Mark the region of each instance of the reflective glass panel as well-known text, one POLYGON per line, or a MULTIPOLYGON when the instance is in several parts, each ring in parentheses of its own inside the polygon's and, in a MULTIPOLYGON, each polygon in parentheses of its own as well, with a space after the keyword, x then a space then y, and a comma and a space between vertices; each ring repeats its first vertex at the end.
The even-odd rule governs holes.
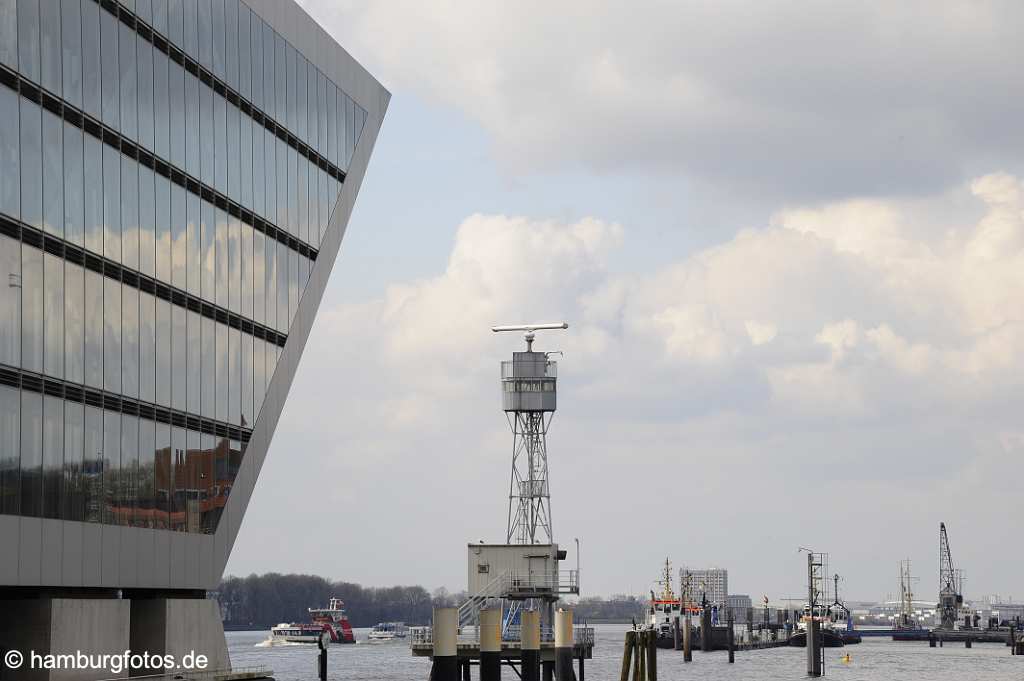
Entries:
POLYGON ((43 421, 42 394, 24 390, 21 393, 21 415, 20 514, 39 518, 42 514, 42 431, 43 421))
POLYGON ((215 419, 226 422, 229 418, 229 403, 228 390, 229 384, 228 327, 222 324, 216 324, 216 414, 215 419))
POLYGON ((139 314, 139 399, 148 402, 155 402, 156 352, 156 313, 154 296, 142 290, 139 294, 140 309, 139 314))
POLYGON ((229 344, 228 349, 228 358, 229 362, 228 377, 229 420, 232 424, 239 425, 241 416, 241 363, 240 330, 233 328, 228 328, 228 335, 229 344))
POLYGON ((122 349, 121 322, 121 283, 105 277, 103 282, 104 294, 104 328, 103 343, 104 371, 104 389, 114 392, 121 392, 121 353, 122 349))
POLYGON ((119 22, 119 57, 118 61, 120 74, 119 94, 120 98, 120 130, 127 138, 134 140, 138 138, 138 109, 136 59, 136 39, 134 30, 125 24, 119 22))
POLYGON ((20 101, 21 163, 21 220, 35 228, 42 228, 42 156, 41 107, 23 97, 20 101))
POLYGON ((44 319, 43 315, 44 303, 43 274, 43 252, 23 243, 22 248, 21 290, 22 296, 22 355, 21 366, 25 369, 42 373, 43 367, 44 319))
MULTIPOLYGON (((16 92, 4 86, 0 86, 0 168, 13 169, 19 167, 20 159, 19 98, 16 92)), ((0 183, 0 211, 15 218, 20 217, 20 174, 9 171, 4 174, 4 181, 0 183)))
POLYGON ((64 452, 64 402, 62 398, 46 395, 44 399, 43 407, 42 470, 42 517, 54 519, 61 519, 63 502, 64 452))
POLYGON ((0 0, 0 62, 14 69, 18 69, 17 23, 17 0, 0 0))
POLYGON ((42 135, 43 209, 43 230, 62 238, 64 231, 64 182, 63 159, 63 121, 46 109, 42 109, 42 135))
POLYGON ((117 19, 107 11, 100 11, 100 26, 102 69, 101 81, 102 85, 102 121, 118 131, 119 127, 120 102, 119 93, 120 71, 118 61, 119 32, 117 19))
POLYGON ((85 406, 85 433, 84 460, 82 475, 82 482, 84 513, 86 522, 99 523, 102 519, 103 497, 104 443, 103 410, 92 406, 85 406))
POLYGON ((99 255, 103 255, 103 243, 104 237, 103 218, 103 145, 98 139, 86 133, 83 137, 84 143, 84 221, 85 233, 84 242, 87 249, 99 255))
POLYGON ((103 410, 103 444, 102 475, 103 503, 102 522, 111 525, 117 524, 118 514, 120 503, 121 461, 121 414, 111 411, 103 410))
POLYGON ((85 354, 84 358, 85 378, 86 385, 97 388, 103 388, 103 276, 91 270, 85 270, 85 312, 84 316, 85 324, 85 354))
POLYGON ((125 266, 134 270, 139 270, 139 248, 140 242, 138 213, 139 209, 138 199, 139 195, 138 164, 126 155, 122 155, 121 180, 121 213, 122 235, 122 261, 125 266))
POLYGON ((170 503, 172 476, 171 462, 172 458, 172 446, 171 427, 165 423, 157 422, 154 426, 155 443, 154 450, 154 470, 153 474, 154 494, 154 501, 153 526, 158 529, 170 529, 170 503))
POLYGON ((156 277, 160 280, 169 284, 172 280, 172 245, 170 207, 170 196, 171 192, 170 181, 161 175, 154 173, 155 185, 155 242, 156 250, 155 255, 156 277))
POLYGON ((136 526, 152 528, 156 525, 154 516, 156 503, 155 494, 155 423, 147 419, 139 419, 139 453, 136 477, 137 507, 136 526))
POLYGON ((154 277, 156 268, 155 262, 156 254, 155 213, 154 174, 152 170, 143 165, 139 165, 139 193, 138 197, 139 213, 139 268, 142 273, 154 277))
POLYGON ((63 176, 64 231, 66 240, 79 246, 84 245, 84 162, 84 143, 82 130, 67 122, 63 122, 63 176))
POLYGON ((188 354, 187 360, 187 395, 186 408, 191 413, 197 414, 201 412, 201 383, 202 379, 201 366, 201 359, 197 349, 201 347, 201 315, 191 310, 188 312, 187 327, 187 347, 191 350, 188 354))
POLYGON ((257 230, 253 230, 253 318, 256 322, 261 324, 265 323, 266 311, 266 299, 265 295, 266 279, 266 261, 265 236, 263 232, 257 230))
POLYGON ((171 309, 172 326, 171 351, 172 359, 171 375, 172 387, 172 399, 171 404, 173 408, 184 411, 186 407, 186 391, 188 346, 186 312, 185 308, 172 304, 171 309))
POLYGON ((239 313, 241 309, 241 297, 240 293, 241 277, 241 257, 240 232, 241 224, 239 219, 230 214, 229 219, 228 248, 228 274, 229 308, 232 312, 239 313))
POLYGON ((81 5, 82 23, 82 81, 83 103, 84 110, 94 117, 99 118, 101 114, 102 91, 101 86, 100 16, 101 10, 99 4, 88 0, 83 0, 81 5))
POLYGON ((84 429, 84 405, 67 400, 64 406, 64 434, 63 477, 63 499, 61 519, 73 521, 85 521, 85 496, 83 471, 85 438, 84 429))
POLYGON ((115 148, 103 144, 103 205, 104 249, 103 254, 116 262, 121 262, 120 184, 121 162, 121 155, 115 148))
POLYGON ((121 463, 118 483, 119 491, 119 506, 117 516, 117 525, 139 526, 136 518, 137 508, 137 491, 136 493, 139 454, 139 419, 132 415, 122 415, 121 463))
POLYGON ((61 0, 61 37, 63 94, 64 99, 77 107, 82 107, 82 25, 80 0, 61 0))
POLYGON ((153 93, 154 103, 153 107, 154 121, 154 150, 159 157, 166 159, 170 159, 170 111, 168 101, 168 58, 161 50, 153 50, 153 93))
POLYGON ((45 374, 57 378, 64 378, 64 259, 45 252, 43 277, 44 291, 44 359, 43 366, 45 374))
POLYGON ((25 76, 36 82, 40 82, 40 63, 39 0, 21 0, 18 4, 17 21, 19 57, 18 68, 25 76))
POLYGON ((216 417, 216 323, 211 319, 204 317, 202 321, 201 338, 201 414, 206 418, 212 419, 216 417))
POLYGON ((202 270, 201 263, 200 199, 198 195, 191 192, 186 192, 187 212, 187 270, 188 292, 196 296, 200 296, 202 270))
POLYGON ((65 372, 67 380, 77 383, 84 383, 84 312, 85 292, 84 271, 81 266, 71 262, 64 262, 65 277, 64 320, 65 332, 64 347, 65 372))
POLYGON ((122 285, 122 391, 124 395, 135 398, 139 397, 139 366, 140 358, 139 335, 139 290, 131 286, 122 285))
POLYGON ((179 289, 185 290, 187 286, 186 275, 187 236, 186 229, 187 222, 186 215, 186 191, 181 185, 171 184, 171 227, 172 249, 172 284, 179 289))
POLYGON ((153 50, 153 45, 138 34, 136 40, 138 83, 138 109, 139 141, 146 148, 154 151, 154 112, 153 105, 154 101, 153 50))
POLYGON ((171 306, 170 302, 157 297, 155 301, 156 308, 156 403, 165 406, 171 406, 171 346, 172 342, 171 325, 171 306))
POLYGON ((201 256, 203 268, 201 290, 202 297, 206 300, 212 302, 216 302, 216 252, 215 241, 216 229, 215 210, 213 204, 201 200, 201 242, 202 251, 201 256))
POLYGON ((20 390, 6 385, 0 385, 0 512, 7 514, 16 514, 20 512, 20 435, 21 421, 20 390))
POLYGON ((15 367, 20 366, 21 318, 21 243, 0 233, 0 363, 15 367))
POLYGON ((216 298, 213 302, 222 307, 227 308, 229 301, 228 279, 229 275, 228 236, 228 214, 217 207, 216 212, 216 231, 215 235, 216 243, 216 298))

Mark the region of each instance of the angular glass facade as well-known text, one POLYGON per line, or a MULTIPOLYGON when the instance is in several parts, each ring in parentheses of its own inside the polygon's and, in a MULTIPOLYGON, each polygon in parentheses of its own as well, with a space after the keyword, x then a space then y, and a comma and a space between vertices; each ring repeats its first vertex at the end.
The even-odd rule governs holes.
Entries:
POLYGON ((303 293, 368 114, 241 0, 0 0, 0 514, 207 534, 215 533, 303 293))

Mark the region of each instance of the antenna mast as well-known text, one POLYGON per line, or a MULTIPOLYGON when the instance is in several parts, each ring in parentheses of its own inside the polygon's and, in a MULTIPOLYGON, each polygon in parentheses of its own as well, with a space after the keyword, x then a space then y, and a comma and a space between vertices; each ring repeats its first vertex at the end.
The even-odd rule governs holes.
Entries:
POLYGON ((533 352, 533 346, 536 330, 562 330, 568 328, 568 323, 553 323, 499 326, 492 327, 492 332, 522 331, 527 345, 525 352, 514 352, 512 361, 502 361, 501 374, 504 410, 513 434, 513 453, 508 512, 507 543, 527 544, 544 543, 553 544, 546 444, 546 434, 556 408, 557 363, 549 360, 547 352, 533 352))

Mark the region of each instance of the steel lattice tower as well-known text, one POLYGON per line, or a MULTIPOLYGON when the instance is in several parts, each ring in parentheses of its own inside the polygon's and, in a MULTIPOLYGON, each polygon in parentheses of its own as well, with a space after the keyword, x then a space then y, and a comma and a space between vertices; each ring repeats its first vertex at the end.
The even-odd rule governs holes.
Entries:
POLYGON ((541 329, 566 329, 569 325, 560 323, 531 325, 493 327, 493 331, 524 331, 527 345, 527 352, 514 352, 512 360, 502 362, 503 407, 513 434, 513 453, 508 507, 507 544, 554 543, 552 531, 546 438, 556 407, 557 363, 548 358, 549 353, 533 351, 534 331, 541 329))

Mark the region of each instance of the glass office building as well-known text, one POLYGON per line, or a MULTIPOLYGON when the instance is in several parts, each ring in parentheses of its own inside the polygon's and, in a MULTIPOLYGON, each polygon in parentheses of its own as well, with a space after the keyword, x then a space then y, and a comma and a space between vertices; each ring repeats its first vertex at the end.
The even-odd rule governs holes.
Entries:
POLYGON ((208 589, 216 587, 334 259, 388 100, 388 93, 291 0, 0 0, 0 540, 19 549, 0 559, 0 586, 208 589))

